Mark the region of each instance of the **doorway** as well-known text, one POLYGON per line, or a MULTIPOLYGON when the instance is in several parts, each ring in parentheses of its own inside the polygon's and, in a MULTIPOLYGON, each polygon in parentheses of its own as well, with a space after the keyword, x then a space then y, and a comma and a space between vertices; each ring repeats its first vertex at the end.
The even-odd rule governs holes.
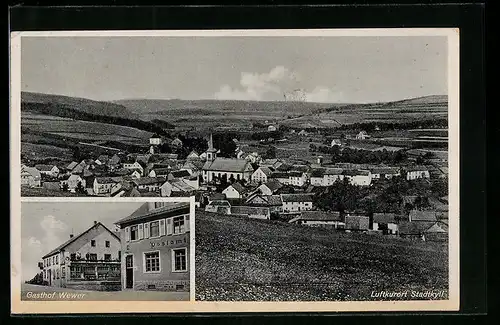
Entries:
POLYGON ((134 280, 133 279, 133 266, 134 268, 133 261, 133 255, 127 255, 126 258, 126 275, 125 273, 126 278, 125 280, 127 289, 132 289, 133 287, 134 280))

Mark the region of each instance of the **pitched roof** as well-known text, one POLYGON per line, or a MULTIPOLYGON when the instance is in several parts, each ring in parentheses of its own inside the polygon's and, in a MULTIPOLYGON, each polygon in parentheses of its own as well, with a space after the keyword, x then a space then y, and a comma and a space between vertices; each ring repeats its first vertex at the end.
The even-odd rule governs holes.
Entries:
POLYGON ((227 187, 233 187, 238 193, 242 194, 248 192, 248 189, 242 186, 240 183, 236 182, 232 184, 227 187))
POLYGON ((343 169, 341 168, 325 168, 324 174, 327 175, 341 175, 343 173, 343 169))
POLYGON ((437 221, 437 215, 435 211, 425 211, 415 210, 411 210, 409 216, 410 220, 413 221, 430 221, 434 222, 437 221))
POLYGON ((163 177, 146 177, 148 176, 136 179, 135 178, 132 182, 137 185, 149 185, 158 184, 162 184, 167 180, 163 177))
POLYGON ((36 179, 40 179, 41 178, 41 174, 40 174, 39 170, 33 167, 24 167, 22 168, 21 169, 21 173, 24 172, 29 173, 32 177, 36 179))
POLYGON ((317 221, 342 221, 340 214, 340 212, 336 211, 331 212, 319 211, 303 211, 302 213, 301 211, 301 216, 294 219, 300 220, 317 221))
POLYGON ((312 202, 312 195, 308 194, 281 194, 282 201, 285 202, 312 202))
POLYGON ((391 167, 373 167, 375 168, 371 168, 370 170, 372 174, 384 174, 394 175, 400 173, 399 168, 391 167))
POLYGON ((254 194, 246 200, 247 205, 248 204, 256 205, 275 206, 281 206, 283 201, 280 195, 270 195, 254 194), (261 203, 256 203, 252 202, 255 198, 259 198, 263 200, 265 203, 259 204, 261 203))
POLYGON ((357 170, 347 169, 349 170, 345 170, 341 173, 344 175, 353 176, 368 176, 370 172, 365 170, 357 170))
POLYGON ((149 202, 142 205, 130 215, 114 223, 119 225, 130 222, 142 220, 146 218, 157 216, 165 213, 180 212, 185 212, 182 210, 189 210, 190 206, 189 202, 164 202, 165 205, 159 208, 151 210, 149 208, 149 202))
POLYGON ((182 179, 176 179, 168 182, 173 186, 173 189, 171 190, 177 189, 178 191, 185 192, 191 192, 195 190, 195 188, 187 183, 182 179))
POLYGON ((209 205, 216 206, 223 206, 230 207, 230 203, 226 200, 214 200, 209 203, 209 205))
POLYGON ((236 159, 220 158, 216 158, 213 162, 207 161, 202 168, 205 170, 215 171, 238 172, 242 172, 248 169, 252 169, 253 170, 251 166, 249 161, 244 159, 236 159))
POLYGON ((43 164, 39 164, 34 167, 40 171, 51 171, 54 166, 54 165, 43 164))
POLYGON ((261 170, 266 176, 270 176, 272 174, 273 170, 269 167, 265 166, 262 166, 257 169, 261 170))
POLYGON ((292 165, 290 169, 291 172, 298 172, 303 173, 308 171, 309 170, 309 166, 305 165, 292 165))
POLYGON ((436 223, 434 222, 417 222, 401 221, 398 226, 399 230, 399 233, 405 235, 420 235, 430 228, 436 223))
POLYGON ((97 222, 97 223, 93 225, 85 231, 78 235, 79 236, 74 236, 59 246, 43 256, 42 259, 43 259, 52 255, 60 251, 87 233, 91 230, 100 226, 101 226, 110 233, 120 242, 120 238, 100 222, 97 222))
POLYGON ((225 195, 221 193, 211 193, 209 197, 209 201, 225 200, 225 195))
POLYGON ((260 186, 265 186, 270 189, 272 193, 276 192, 278 190, 283 186, 279 181, 271 179, 272 180, 270 180, 260 186))
POLYGON ((69 163, 66 168, 66 169, 71 170, 73 170, 78 164, 78 163, 74 161, 70 163, 69 163))
POLYGON ((395 217, 397 216, 393 213, 374 213, 373 216, 373 222, 380 223, 396 223, 395 217))
POLYGON ((123 179, 120 177, 96 177, 95 180, 96 181, 100 184, 108 184, 117 183, 121 181, 123 179))
POLYGON ((186 170, 178 170, 176 171, 171 171, 170 173, 173 177, 177 178, 188 177, 192 175, 186 170))
POLYGON ((76 181, 80 179, 82 179, 81 176, 73 174, 68 177, 68 181, 76 181))
POLYGON ((249 215, 254 214, 252 215, 258 214, 265 215, 269 214, 269 208, 265 207, 245 206, 231 206, 231 214, 238 215, 249 215))

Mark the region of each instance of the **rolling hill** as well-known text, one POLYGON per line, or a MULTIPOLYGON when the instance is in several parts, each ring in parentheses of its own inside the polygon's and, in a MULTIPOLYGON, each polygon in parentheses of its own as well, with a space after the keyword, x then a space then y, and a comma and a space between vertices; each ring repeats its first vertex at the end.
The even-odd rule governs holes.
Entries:
POLYGON ((125 106, 110 102, 102 101, 97 101, 83 98, 71 97, 59 95, 48 94, 29 92, 21 92, 21 102, 25 104, 31 103, 32 104, 49 104, 54 106, 58 106, 62 108, 70 108, 79 111, 97 115, 135 118, 139 117, 127 109, 125 106))
POLYGON ((312 228, 275 221, 254 220, 246 218, 196 211, 196 299, 210 301, 270 301, 381 300, 370 296, 372 291, 437 290, 448 288, 448 255, 446 246, 439 243, 413 241, 377 235, 337 232, 330 229, 312 228))

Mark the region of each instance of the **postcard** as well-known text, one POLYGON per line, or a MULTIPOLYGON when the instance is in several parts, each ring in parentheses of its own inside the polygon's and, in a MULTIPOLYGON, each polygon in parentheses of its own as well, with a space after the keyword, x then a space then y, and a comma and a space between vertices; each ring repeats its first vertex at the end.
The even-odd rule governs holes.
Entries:
POLYGON ((84 31, 11 32, 11 187, 12 313, 136 313, 454 311, 459 309, 459 30, 444 28, 391 29, 84 31))

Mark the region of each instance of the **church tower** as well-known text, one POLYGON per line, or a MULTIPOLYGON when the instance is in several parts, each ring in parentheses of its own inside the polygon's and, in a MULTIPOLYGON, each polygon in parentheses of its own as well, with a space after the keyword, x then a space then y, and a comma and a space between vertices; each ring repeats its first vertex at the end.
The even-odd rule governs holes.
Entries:
POLYGON ((214 161, 216 158, 217 151, 218 150, 214 149, 213 142, 213 137, 211 132, 208 144, 208 148, 206 152, 206 155, 207 161, 214 161))

